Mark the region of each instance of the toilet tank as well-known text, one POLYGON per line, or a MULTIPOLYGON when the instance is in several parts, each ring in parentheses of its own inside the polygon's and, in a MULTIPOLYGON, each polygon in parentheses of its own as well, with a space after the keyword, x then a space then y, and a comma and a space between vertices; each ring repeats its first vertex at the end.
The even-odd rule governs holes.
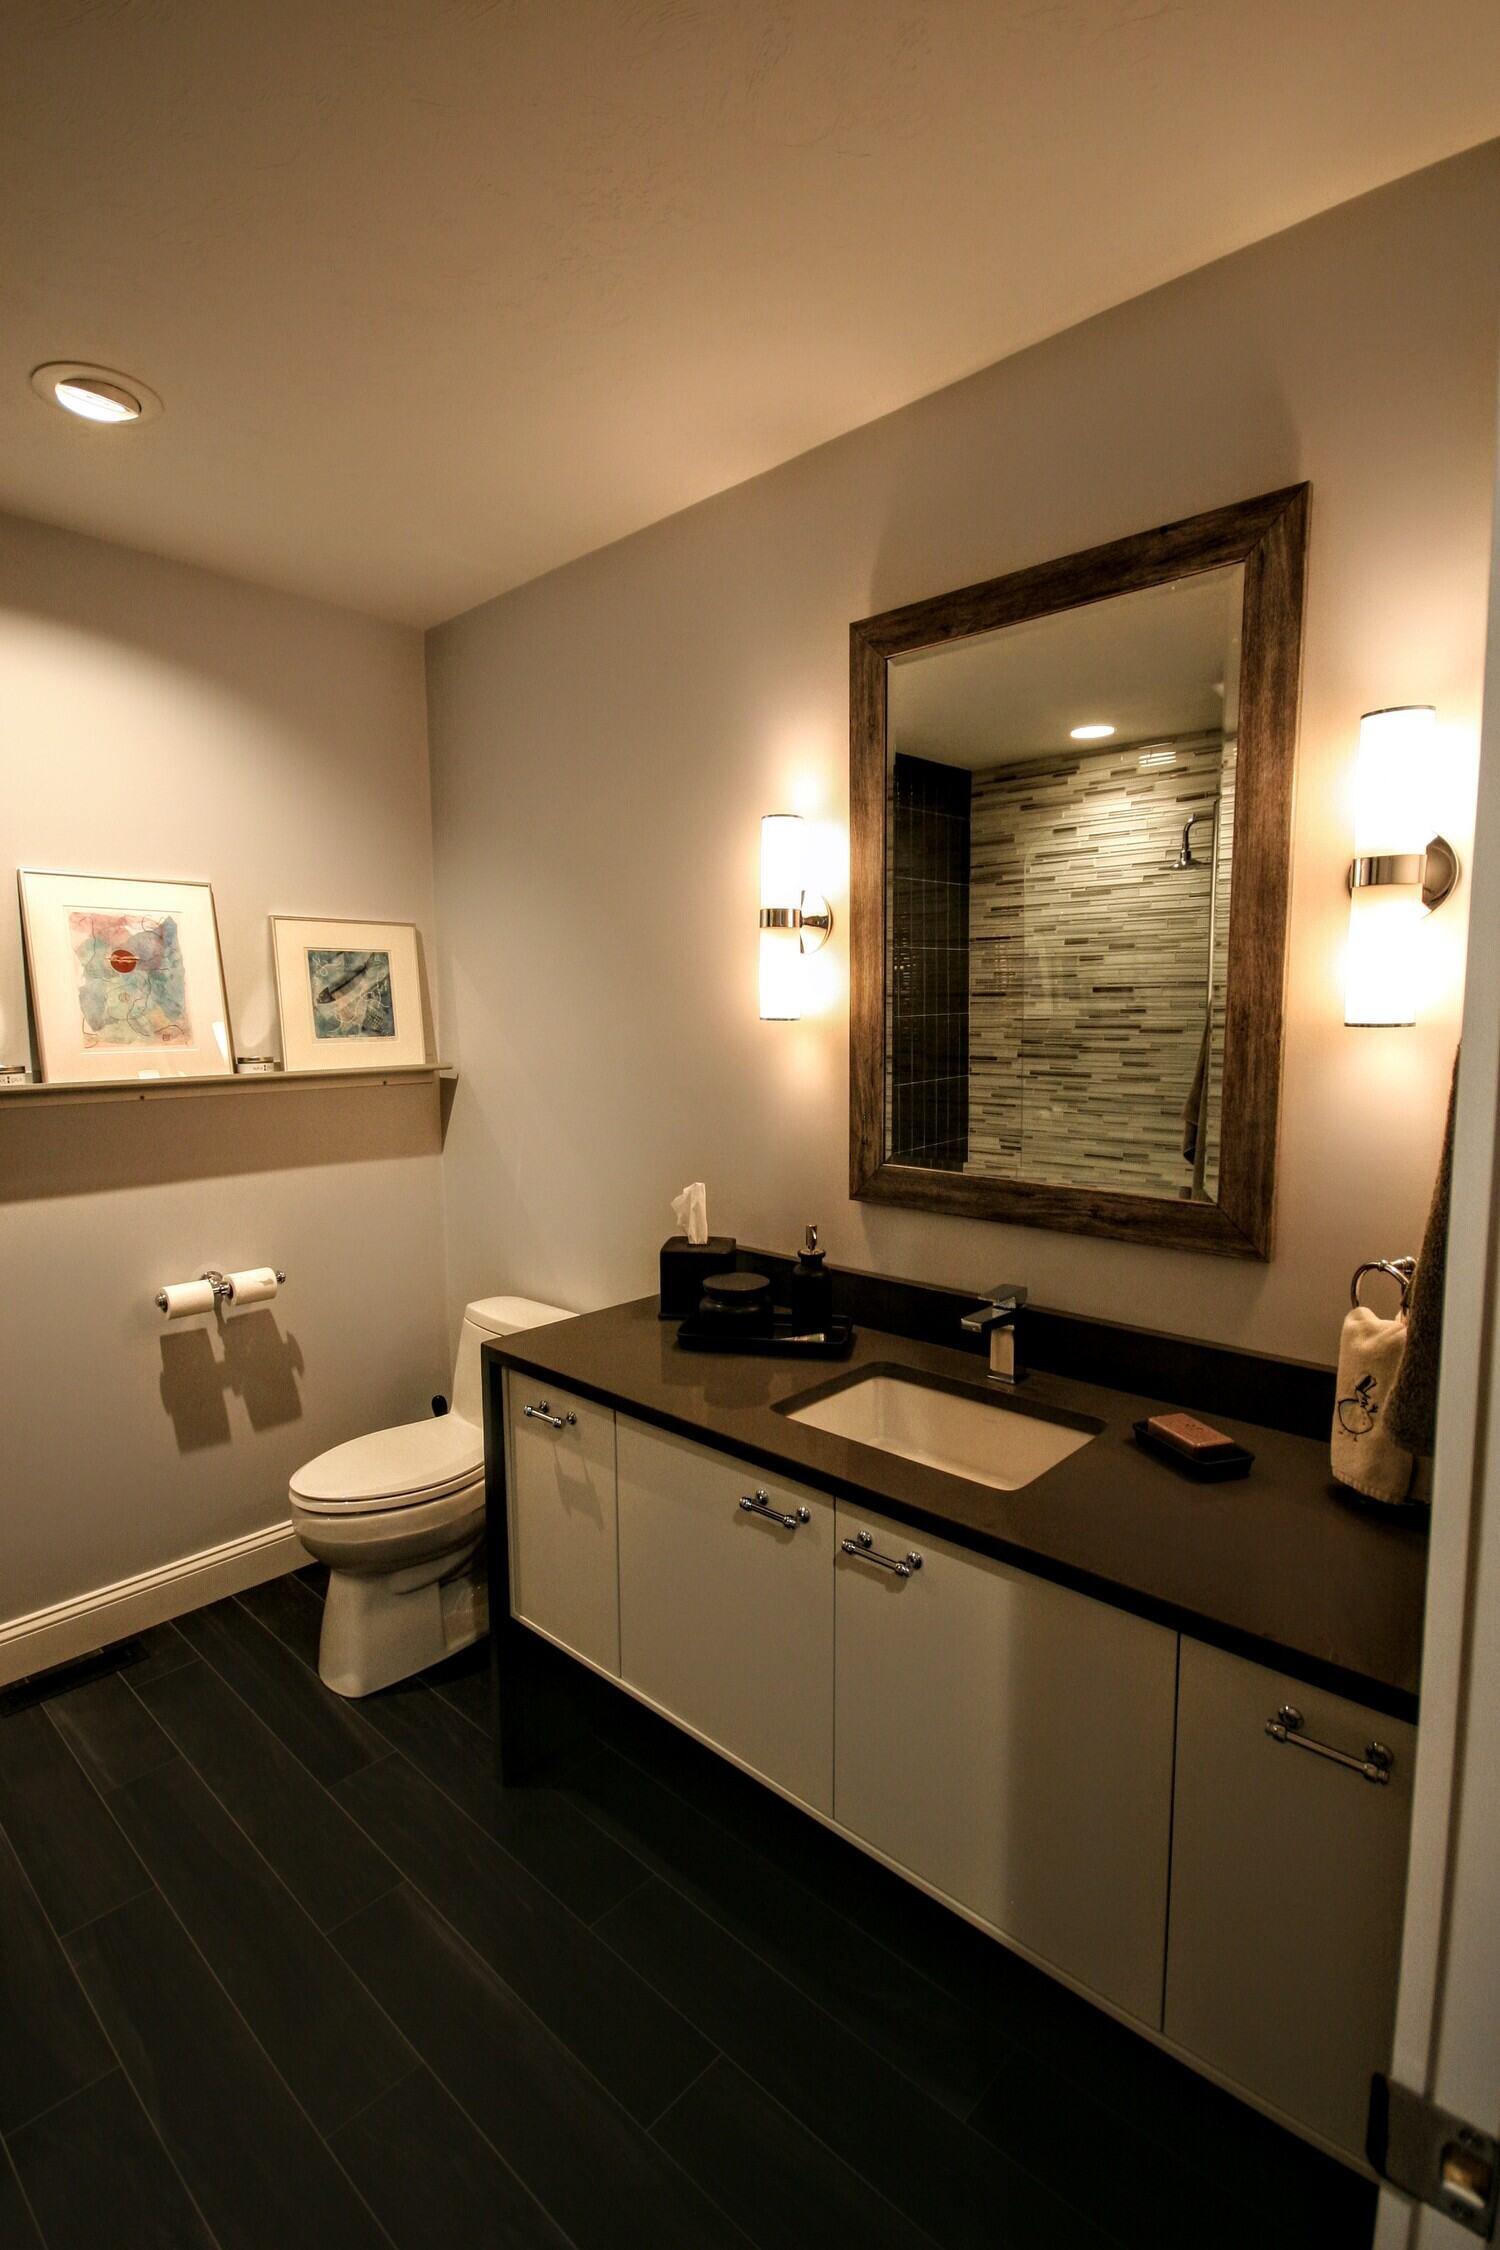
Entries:
POLYGON ((481 1429, 483 1421, 481 1347, 488 1338, 499 1337, 573 1317, 567 1310, 521 1297, 497 1296, 471 1302, 465 1309, 454 1369, 452 1412, 481 1429))

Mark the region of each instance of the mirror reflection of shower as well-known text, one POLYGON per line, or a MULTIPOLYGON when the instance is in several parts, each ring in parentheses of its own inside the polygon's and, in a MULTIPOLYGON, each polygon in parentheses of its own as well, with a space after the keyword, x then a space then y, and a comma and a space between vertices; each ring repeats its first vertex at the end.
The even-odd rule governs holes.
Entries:
POLYGON ((1201 864, 1194 858, 1191 842, 1191 834, 1194 827, 1203 822, 1213 823, 1217 822, 1219 799, 1215 798, 1212 810, 1193 814, 1183 827, 1178 855, 1174 864, 1177 870, 1186 870, 1201 864))

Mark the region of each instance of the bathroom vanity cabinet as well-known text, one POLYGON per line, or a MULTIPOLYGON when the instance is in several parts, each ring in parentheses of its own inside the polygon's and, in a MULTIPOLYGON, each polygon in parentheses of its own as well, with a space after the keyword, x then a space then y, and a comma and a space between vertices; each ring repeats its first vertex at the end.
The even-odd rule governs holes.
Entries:
POLYGON ((1369 2074, 1389 2060, 1415 1729, 1078 1589, 508 1368, 504 1375, 505 1496, 511 1613, 994 1934, 1185 2057, 1345 2154, 1360 2156, 1369 2074))
POLYGON ((1410 1821, 1415 1730, 1402 1722, 1183 1636, 1178 1704, 1169 1946, 1164 2025, 1167 2037, 1339 2146, 1357 2153, 1363 2145, 1370 2072, 1388 2066, 1410 1821), (1296 1742, 1270 1734, 1286 1707, 1303 1721, 1296 1742), (1384 1782, 1372 1783, 1362 1769, 1371 1748, 1389 1755, 1384 1782))
POLYGON ((826 1816, 834 1811, 833 1733, 834 1621, 832 1578, 836 1510, 828 1499, 621 1416, 617 1425, 621 1676, 651 1703, 804 1805, 826 1816))
POLYGON ((508 1383, 507 1428, 511 1496, 510 1572, 513 1613, 601 1671, 619 1675, 618 1561, 615 1415, 609 1409, 551 1386, 517 1385, 513 1377, 508 1383))
POLYGON ((833 1600, 836 1622, 834 1811, 840 1826, 989 1926, 1152 2027, 1159 2026, 1166 1919, 1177 1636, 1158 1626, 1004 1564, 840 1504, 833 1600), (882 1565, 921 1556, 906 1578, 882 1565))

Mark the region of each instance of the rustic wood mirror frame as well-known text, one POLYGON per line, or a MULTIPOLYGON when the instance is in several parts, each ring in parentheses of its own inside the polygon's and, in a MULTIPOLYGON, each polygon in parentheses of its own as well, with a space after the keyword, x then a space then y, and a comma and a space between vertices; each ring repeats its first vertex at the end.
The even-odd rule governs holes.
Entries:
POLYGON ((856 622, 851 627, 851 1194, 852 1198, 1240 1257, 1268 1259, 1271 1247, 1281 1059, 1291 819, 1309 490, 1304 483, 856 622), (1237 562, 1244 565, 1243 628, 1218 1195, 1212 1204, 1029 1181, 985 1178, 892 1162, 885 1155, 885 972, 887 741, 887 665, 891 657, 1237 562))

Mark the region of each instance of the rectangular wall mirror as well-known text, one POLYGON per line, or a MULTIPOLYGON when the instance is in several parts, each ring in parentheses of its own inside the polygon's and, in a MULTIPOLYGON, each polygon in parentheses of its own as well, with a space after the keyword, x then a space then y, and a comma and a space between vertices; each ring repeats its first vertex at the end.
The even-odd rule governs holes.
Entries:
POLYGON ((1307 511, 1303 485, 856 623, 851 629, 852 948, 851 1191, 856 1197, 1253 1257, 1270 1255, 1291 803, 1307 511))

